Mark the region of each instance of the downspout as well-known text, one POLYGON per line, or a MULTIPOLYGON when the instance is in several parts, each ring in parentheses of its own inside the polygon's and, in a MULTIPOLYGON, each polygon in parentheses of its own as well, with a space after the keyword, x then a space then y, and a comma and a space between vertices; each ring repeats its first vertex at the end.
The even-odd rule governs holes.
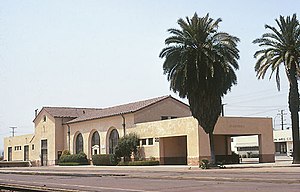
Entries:
POLYGON ((69 124, 67 124, 68 128, 68 133, 67 131, 68 135, 68 150, 70 153, 70 128, 69 124))
POLYGON ((124 115, 122 113, 121 116, 123 120, 122 126, 123 128, 123 133, 125 137, 126 131, 126 126, 125 121, 126 123, 124 115))

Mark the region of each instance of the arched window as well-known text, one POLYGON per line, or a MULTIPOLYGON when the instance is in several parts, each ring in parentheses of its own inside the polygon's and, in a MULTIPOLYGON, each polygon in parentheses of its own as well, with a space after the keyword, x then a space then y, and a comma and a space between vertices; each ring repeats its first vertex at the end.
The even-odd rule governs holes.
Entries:
POLYGON ((80 154, 78 153, 83 152, 83 138, 81 133, 79 133, 76 137, 76 154, 80 154))
POLYGON ((109 154, 114 154, 115 152, 115 147, 116 147, 118 143, 119 135, 116 129, 113 129, 110 134, 109 139, 109 154))
POLYGON ((91 151, 92 155, 100 154, 100 137, 98 132, 97 131, 93 133, 91 141, 91 151))

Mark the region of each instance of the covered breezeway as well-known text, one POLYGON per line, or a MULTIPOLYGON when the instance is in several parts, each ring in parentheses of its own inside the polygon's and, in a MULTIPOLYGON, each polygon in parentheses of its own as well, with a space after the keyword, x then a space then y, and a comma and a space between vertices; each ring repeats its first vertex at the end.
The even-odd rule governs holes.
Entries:
MULTIPOLYGON (((274 152, 275 150, 273 142, 273 138, 272 119, 268 118, 250 118, 228 117, 224 118, 219 118, 219 119, 214 130, 214 141, 216 160, 227 163, 237 163, 239 160, 236 154, 232 153, 231 146, 231 138, 241 136, 253 136, 253 135, 257 137, 259 163, 268 162, 274 162, 275 160, 274 152)), ((201 129, 199 130, 200 140, 200 146, 203 142, 203 144, 200 148, 200 160, 204 158, 209 158, 210 154, 209 147, 203 147, 205 143, 210 143, 207 134, 201 129)))

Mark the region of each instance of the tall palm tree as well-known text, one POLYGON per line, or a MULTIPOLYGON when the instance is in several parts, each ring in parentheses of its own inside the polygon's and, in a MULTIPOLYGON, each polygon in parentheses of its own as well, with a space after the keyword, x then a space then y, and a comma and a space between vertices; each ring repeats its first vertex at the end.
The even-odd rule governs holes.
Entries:
POLYGON ((172 35, 165 40, 166 47, 161 52, 159 56, 165 59, 163 66, 164 74, 167 74, 168 81, 170 81, 170 89, 178 93, 181 98, 188 98, 192 115, 197 119, 199 124, 209 136, 211 153, 211 162, 215 164, 215 159, 213 133, 215 125, 221 112, 221 99, 230 89, 232 85, 237 83, 237 78, 235 72, 239 67, 237 61, 239 58, 239 51, 237 48, 237 43, 239 39, 224 32, 217 32, 218 25, 221 21, 220 18, 214 21, 208 14, 204 17, 199 17, 196 13, 190 20, 187 16, 185 20, 180 18, 177 22, 181 29, 176 29, 172 28, 167 31, 172 35))
POLYGON ((299 99, 298 84, 297 80, 299 76, 300 68, 299 69, 300 57, 300 29, 299 22, 297 18, 295 13, 292 17, 288 16, 286 18, 282 16, 278 19, 275 20, 279 28, 279 30, 269 25, 265 25, 265 28, 272 31, 262 35, 262 37, 257 39, 252 42, 260 45, 259 46, 263 48, 255 53, 253 57, 258 58, 255 66, 255 70, 259 79, 264 78, 268 70, 271 70, 270 79, 275 71, 276 77, 276 81, 278 90, 280 90, 280 66, 283 65, 288 79, 290 88, 289 91, 289 109, 291 113, 292 126, 293 142, 293 163, 300 163, 300 157, 299 126, 299 99))

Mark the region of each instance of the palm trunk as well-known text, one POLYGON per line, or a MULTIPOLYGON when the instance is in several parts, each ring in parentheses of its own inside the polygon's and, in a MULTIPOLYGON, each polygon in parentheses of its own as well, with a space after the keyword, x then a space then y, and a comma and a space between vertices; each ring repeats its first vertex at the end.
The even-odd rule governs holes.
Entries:
POLYGON ((212 132, 210 132, 209 135, 210 145, 211 159, 211 164, 215 165, 213 164, 217 163, 215 161, 215 156, 214 141, 214 137, 212 132))
POLYGON ((293 164, 300 164, 300 149, 299 130, 299 113, 298 115, 299 109, 299 99, 298 84, 296 76, 296 72, 295 65, 292 65, 292 66, 289 72, 290 72, 290 81, 289 100, 289 109, 291 113, 292 128, 293 142, 293 164))

